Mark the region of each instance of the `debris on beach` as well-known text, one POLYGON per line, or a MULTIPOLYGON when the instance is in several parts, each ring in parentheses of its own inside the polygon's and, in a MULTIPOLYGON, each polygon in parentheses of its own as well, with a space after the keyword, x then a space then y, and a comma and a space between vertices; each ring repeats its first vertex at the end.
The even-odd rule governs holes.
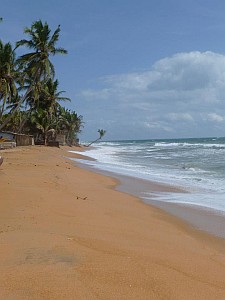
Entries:
POLYGON ((86 197, 81 197, 77 196, 77 201, 78 199, 85 200, 88 198, 86 197))

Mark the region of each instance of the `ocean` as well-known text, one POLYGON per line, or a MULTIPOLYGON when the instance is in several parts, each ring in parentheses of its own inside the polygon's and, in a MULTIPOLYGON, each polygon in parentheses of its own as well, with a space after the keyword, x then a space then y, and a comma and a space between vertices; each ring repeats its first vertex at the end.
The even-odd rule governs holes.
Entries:
POLYGON ((80 161, 93 168, 98 170, 111 172, 115 174, 130 176, 134 178, 148 180, 152 182, 158 182, 185 189, 188 193, 155 193, 155 195, 150 191, 143 191, 139 196, 146 201, 154 196, 156 201, 184 204, 206 208, 225 213, 225 138, 190 138, 188 139, 172 139, 150 140, 139 140, 100 142, 93 145, 85 154, 96 160, 92 161, 80 161))

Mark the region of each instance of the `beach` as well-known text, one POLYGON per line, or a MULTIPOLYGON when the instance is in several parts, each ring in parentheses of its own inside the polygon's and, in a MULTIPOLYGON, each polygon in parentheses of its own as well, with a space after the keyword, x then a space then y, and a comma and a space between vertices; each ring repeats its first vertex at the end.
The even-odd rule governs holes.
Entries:
POLYGON ((225 299, 225 240, 195 229, 184 222, 160 209, 146 204, 138 198, 115 189, 119 182, 115 179, 80 168, 76 163, 67 158, 79 156, 68 152, 71 148, 67 147, 55 148, 40 146, 30 146, 1 151, 4 161, 0 168, 0 188, 1 192, 0 211, 0 238, 1 242, 0 277, 0 299, 8 300, 37 299, 169 299, 225 299))

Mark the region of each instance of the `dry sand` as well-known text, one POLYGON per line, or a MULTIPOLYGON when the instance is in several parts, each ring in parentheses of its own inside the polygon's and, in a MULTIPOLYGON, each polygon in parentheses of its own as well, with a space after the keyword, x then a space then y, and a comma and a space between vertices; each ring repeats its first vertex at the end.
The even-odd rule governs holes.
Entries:
POLYGON ((112 178, 92 173, 74 166, 72 161, 65 158, 68 148, 52 148, 34 146, 1 151, 4 161, 0 169, 0 300, 41 299, 52 300, 107 299, 141 299, 179 299, 225 299, 225 241, 193 229, 184 223, 158 209, 142 203, 139 199, 113 189, 116 183, 112 178))

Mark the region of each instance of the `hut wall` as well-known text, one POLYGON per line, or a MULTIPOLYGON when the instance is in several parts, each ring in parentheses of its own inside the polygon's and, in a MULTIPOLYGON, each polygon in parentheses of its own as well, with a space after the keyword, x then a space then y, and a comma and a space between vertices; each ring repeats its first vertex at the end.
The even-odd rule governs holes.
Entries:
POLYGON ((57 134, 56 139, 57 143, 58 141, 60 145, 66 145, 66 136, 63 134, 57 134))
POLYGON ((24 146, 31 145, 30 140, 30 136, 26 135, 16 135, 15 137, 17 146, 24 146))
POLYGON ((17 142, 16 143, 16 145, 19 146, 23 146, 34 145, 34 137, 32 135, 20 134, 15 133, 11 132, 8 132, 0 131, 0 137, 5 138, 9 141, 17 142))

